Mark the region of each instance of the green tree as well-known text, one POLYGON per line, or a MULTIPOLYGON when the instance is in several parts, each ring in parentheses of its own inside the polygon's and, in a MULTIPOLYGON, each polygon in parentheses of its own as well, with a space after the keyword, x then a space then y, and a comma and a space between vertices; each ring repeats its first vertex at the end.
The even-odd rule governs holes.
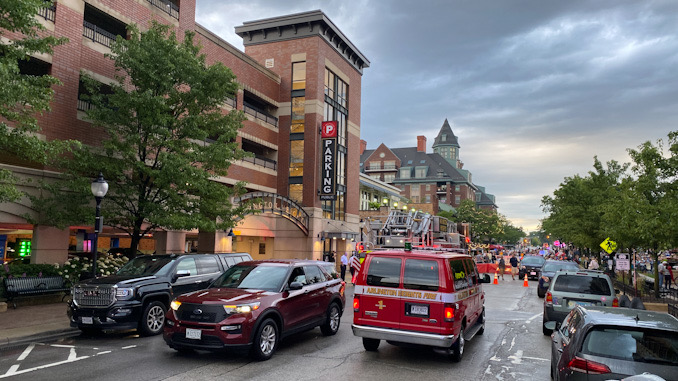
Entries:
POLYGON ((470 225, 470 229, 471 239, 478 241, 486 239, 497 238, 503 231, 498 214, 487 210, 478 209, 475 203, 471 200, 463 200, 456 209, 456 214, 455 221, 469 223, 470 225))
MULTIPOLYGON (((50 110, 50 105, 53 95, 52 85, 61 84, 58 80, 51 76, 33 76, 20 73, 19 62, 31 60, 31 56, 42 53, 52 53, 54 46, 64 43, 66 39, 49 36, 43 37, 38 33, 45 29, 36 18, 40 8, 50 6, 51 2, 40 0, 4 1, 0 2, 0 37, 7 35, 21 34, 22 38, 12 39, 11 43, 0 43, 0 116, 5 119, 0 121, 0 151, 7 157, 17 156, 38 166, 44 164, 50 155, 58 152, 66 146, 62 142, 56 141, 46 142, 37 135, 41 130, 37 122, 36 115, 50 110)), ((0 169, 0 202, 14 201, 21 197, 21 192, 16 188, 17 178, 8 170, 0 169)))
POLYGON ((86 113, 94 127, 101 127, 104 136, 100 147, 83 147, 61 164, 68 181, 57 186, 71 190, 68 197, 53 187, 49 191, 57 196, 44 204, 50 224, 63 224, 62 216, 74 221, 92 212, 91 199, 89 183, 101 171, 110 184, 109 193, 101 205, 106 224, 126 231, 132 238, 132 251, 136 250, 140 239, 149 232, 157 228, 210 231, 230 228, 246 211, 247 205, 233 205, 230 198, 244 192, 243 183, 227 186, 223 182, 231 161, 245 157, 235 139, 245 117, 239 110, 225 113, 221 106, 236 93, 237 87, 233 73, 220 63, 206 66, 206 59, 194 41, 194 32, 187 32, 180 42, 170 27, 153 22, 148 31, 142 32, 134 25, 129 26, 130 40, 118 38, 107 56, 115 63, 117 83, 111 84, 112 92, 99 92, 100 83, 88 78, 86 84, 93 108, 86 113))
POLYGON ((497 241, 507 244, 517 244, 526 235, 522 228, 516 227, 503 215, 499 215, 500 224, 501 226, 500 233, 495 237, 497 241))

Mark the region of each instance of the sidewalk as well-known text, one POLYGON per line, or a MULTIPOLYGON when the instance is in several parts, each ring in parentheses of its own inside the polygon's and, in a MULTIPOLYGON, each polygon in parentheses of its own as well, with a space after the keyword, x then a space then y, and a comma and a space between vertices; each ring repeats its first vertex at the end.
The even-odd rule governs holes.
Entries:
POLYGON ((0 312, 0 348, 12 344, 16 344, 33 340, 43 340, 54 337, 66 336, 70 334, 75 334, 79 332, 76 328, 71 328, 66 314, 68 306, 65 302, 57 303, 28 306, 19 306, 16 310, 9 306, 6 312, 0 312))

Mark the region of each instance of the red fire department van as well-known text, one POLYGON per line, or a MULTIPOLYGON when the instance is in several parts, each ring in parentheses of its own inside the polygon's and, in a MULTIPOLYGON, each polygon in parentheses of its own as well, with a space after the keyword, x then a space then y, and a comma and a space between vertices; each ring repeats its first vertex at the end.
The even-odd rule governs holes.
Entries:
POLYGON ((353 334, 363 338, 364 348, 368 351, 376 351, 382 339, 393 344, 405 343, 422 345, 441 349, 450 356, 453 361, 460 361, 463 355, 465 342, 484 332, 485 321, 484 294, 481 283, 490 283, 490 278, 486 275, 481 277, 472 258, 464 253, 437 250, 405 250, 391 249, 368 253, 356 280, 353 303, 354 313, 353 334))

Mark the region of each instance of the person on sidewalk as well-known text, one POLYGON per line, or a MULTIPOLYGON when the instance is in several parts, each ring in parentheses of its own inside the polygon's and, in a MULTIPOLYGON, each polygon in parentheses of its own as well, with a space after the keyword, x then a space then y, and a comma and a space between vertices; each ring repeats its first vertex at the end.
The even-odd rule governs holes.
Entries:
POLYGON ((518 260, 515 255, 515 253, 512 253, 509 262, 510 260, 511 270, 512 280, 515 280, 515 276, 519 275, 518 274, 518 260))
POLYGON ((502 280, 504 280, 504 274, 506 265, 503 254, 499 257, 498 265, 499 275, 500 275, 502 280))
POLYGON ((663 262, 664 268, 664 288, 668 290, 671 289, 671 284, 674 278, 672 268, 668 263, 669 262, 665 261, 663 262))
POLYGON ((663 285, 666 273, 667 273, 666 268, 665 262, 659 262, 658 260, 658 278, 659 284, 658 288, 660 289, 663 288, 663 285))
POLYGON ((346 268, 348 264, 348 259, 346 251, 341 257, 340 269, 340 273, 342 281, 345 281, 346 269, 346 268))

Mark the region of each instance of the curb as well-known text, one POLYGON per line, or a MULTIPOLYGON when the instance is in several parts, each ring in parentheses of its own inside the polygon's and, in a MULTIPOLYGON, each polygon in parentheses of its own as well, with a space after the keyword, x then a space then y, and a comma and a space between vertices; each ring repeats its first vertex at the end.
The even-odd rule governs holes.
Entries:
POLYGON ((12 349, 13 347, 40 341, 47 341, 80 335, 80 330, 76 328, 66 328, 68 329, 55 330, 22 337, 1 339, 0 342, 0 351, 12 349))

